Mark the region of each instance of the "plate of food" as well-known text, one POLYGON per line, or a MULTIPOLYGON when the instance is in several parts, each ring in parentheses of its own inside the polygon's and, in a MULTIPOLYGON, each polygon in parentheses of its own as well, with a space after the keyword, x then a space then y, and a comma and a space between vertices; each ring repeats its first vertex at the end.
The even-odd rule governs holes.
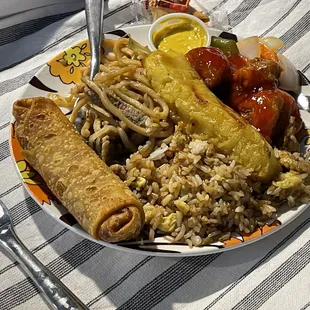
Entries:
POLYGON ((310 191, 310 165, 307 152, 310 139, 309 88, 307 79, 279 51, 284 44, 278 39, 253 37, 242 39, 233 34, 206 27, 190 18, 191 23, 183 22, 189 15, 175 16, 160 19, 161 26, 141 25, 107 33, 103 42, 100 71, 92 81, 89 77, 90 48, 87 40, 78 43, 51 59, 30 81, 19 100, 14 103, 10 135, 11 154, 18 173, 31 197, 60 224, 85 238, 116 249, 150 255, 175 256, 203 255, 235 249, 266 237, 298 217, 308 207, 310 191))

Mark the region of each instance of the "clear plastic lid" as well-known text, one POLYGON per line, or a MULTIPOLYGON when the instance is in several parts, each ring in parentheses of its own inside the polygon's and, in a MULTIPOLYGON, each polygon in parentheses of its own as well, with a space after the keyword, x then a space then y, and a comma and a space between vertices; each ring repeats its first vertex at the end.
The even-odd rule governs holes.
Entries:
POLYGON ((132 0, 131 8, 132 16, 133 16, 132 25, 145 24, 149 24, 153 22, 160 17, 167 14, 172 13, 181 12, 190 14, 194 15, 203 21, 207 26, 227 31, 231 30, 227 13, 224 8, 218 9, 217 7, 208 9, 206 1, 192 0, 193 1, 187 0, 132 0))

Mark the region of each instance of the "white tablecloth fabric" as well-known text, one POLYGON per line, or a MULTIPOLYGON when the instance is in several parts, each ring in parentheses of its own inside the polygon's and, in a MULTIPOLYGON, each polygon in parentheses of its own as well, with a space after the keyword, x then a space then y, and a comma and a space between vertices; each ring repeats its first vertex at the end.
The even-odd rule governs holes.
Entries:
MULTIPOLYGON (((91 309, 128 309, 132 310, 147 309, 221 310, 229 309, 248 310, 263 309, 284 310, 310 308, 310 208, 286 227, 267 238, 248 246, 221 254, 190 258, 156 258, 119 252, 81 238, 58 224, 41 209, 27 194, 17 176, 10 156, 8 138, 12 104, 21 94, 24 86, 38 69, 48 60, 68 46, 86 37, 85 17, 83 10, 70 16, 65 14, 81 9, 82 1, 59 1, 1 0, 0 6, 0 123, 0 197, 10 209, 17 233, 26 246, 91 309), (27 4, 32 3, 31 11, 17 6, 27 4), (2 10, 8 3, 12 6, 9 11, 2 10)), ((225 8, 234 32, 243 36, 258 35, 276 35, 286 42, 284 53, 306 76, 310 77, 310 0, 201 0, 197 2, 210 10, 225 8)), ((48 309, 38 292, 16 263, 6 256, 4 252, 0 252, 0 309, 48 309)), ((128 0, 116 1, 105 1, 106 9, 105 30, 110 30, 134 19, 128 0)))

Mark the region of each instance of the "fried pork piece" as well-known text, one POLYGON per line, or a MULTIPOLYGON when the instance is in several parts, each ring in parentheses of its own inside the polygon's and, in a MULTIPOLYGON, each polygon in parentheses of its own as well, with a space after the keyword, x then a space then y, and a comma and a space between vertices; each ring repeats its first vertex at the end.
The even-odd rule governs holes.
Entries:
POLYGON ((201 47, 190 50, 186 55, 187 60, 188 59, 191 64, 196 70, 208 88, 212 89, 224 82, 230 79, 231 74, 230 69, 229 61, 225 55, 220 49, 213 47, 201 47))
POLYGON ((294 98, 287 93, 277 88, 278 80, 281 72, 281 68, 275 61, 271 60, 255 58, 255 59, 248 61, 246 65, 233 73, 232 95, 230 101, 231 107, 244 117, 249 123, 258 129, 268 142, 279 145, 283 140, 283 135, 289 124, 290 117, 294 115, 296 131, 300 130, 302 123, 299 111, 294 98))
POLYGON ((281 68, 278 63, 272 60, 257 58, 252 59, 248 61, 245 66, 234 72, 233 77, 234 82, 236 83, 244 89, 251 90, 255 88, 260 88, 262 87, 266 88, 275 87, 278 85, 278 81, 281 72, 281 68))

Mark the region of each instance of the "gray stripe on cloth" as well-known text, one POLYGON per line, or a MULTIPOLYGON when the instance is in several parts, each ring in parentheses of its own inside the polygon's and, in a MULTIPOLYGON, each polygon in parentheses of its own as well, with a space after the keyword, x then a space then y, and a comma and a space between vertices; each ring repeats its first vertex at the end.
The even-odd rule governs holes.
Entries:
MULTIPOLYGON (((0 126, 0 130, 4 129, 5 128, 10 125, 10 122, 6 122, 8 123, 4 123, 4 124, 0 126)), ((0 87, 0 92, 1 90, 1 85, 0 87)))
POLYGON ((36 56, 41 54, 55 46, 60 43, 71 37, 76 34, 86 29, 86 27, 85 25, 81 27, 72 32, 58 40, 46 46, 46 47, 32 55, 28 57, 22 59, 6 67, 1 68, 0 71, 1 72, 9 69, 28 60, 29 60, 36 56))
POLYGON ((6 93, 13 91, 29 82, 29 81, 34 75, 43 65, 41 65, 31 70, 13 78, 12 79, 6 80, 0 83, 0 96, 4 95, 6 93))
POLYGON ((48 245, 56 240, 64 234, 69 231, 67 228, 64 228, 64 229, 60 231, 60 232, 49 239, 48 239, 43 243, 39 245, 32 250, 32 253, 35 253, 41 250, 48 245))
POLYGON ((292 46, 300 39, 306 34, 310 31, 310 9, 306 14, 301 17, 287 32, 280 37, 281 40, 285 43, 284 47, 279 50, 279 53, 282 53, 288 49, 292 46))
POLYGON ((180 287, 188 281, 217 258, 221 255, 221 253, 204 256, 192 257, 187 257, 180 260, 171 267, 146 285, 137 292, 128 300, 118 308, 118 310, 137 309, 144 309, 142 310, 150 309, 156 305, 180 287), (178 272, 182 269, 182 273, 178 272))
POLYGON ((127 278, 152 259, 155 257, 148 256, 139 263, 133 268, 130 270, 124 275, 115 283, 93 299, 86 305, 89 307, 90 307, 100 300, 102 298, 108 294, 124 282, 127 278))
POLYGON ((264 263, 279 249, 289 240, 304 227, 308 224, 310 223, 310 219, 307 219, 303 222, 297 227, 279 243, 271 250, 261 259, 254 265, 244 274, 236 281, 231 285, 223 292, 208 305, 204 310, 208 310, 210 309, 219 301, 226 295, 231 291, 249 275, 257 268, 264 263))
POLYGON ((309 302, 303 306, 300 310, 305 310, 309 308, 310 308, 310 302, 309 302))
POLYGON ((1 161, 10 156, 9 143, 9 142, 10 141, 6 140, 1 143, 0 144, 0 161, 1 161))
MULTIPOLYGON (((46 266, 56 277, 61 278, 68 274, 79 266, 84 263, 101 250, 105 248, 104 247, 87 239, 83 239, 82 241, 74 246, 69 250, 58 257, 49 263, 46 266)), ((38 290, 34 286, 29 277, 0 292, 1 310, 7 310, 15 307, 25 302, 31 298, 38 294, 38 290)))
POLYGON ((0 29, 0 46, 7 44, 22 38, 23 37, 34 33, 42 29, 51 24, 81 11, 82 9, 64 13, 45 17, 27 21, 22 23, 11 26, 6 28, 0 29))
POLYGON ((17 184, 11 188, 0 194, 0 198, 2 198, 15 190, 22 186, 22 183, 19 183, 17 184))
POLYGON ((139 20, 145 20, 145 16, 144 18, 143 16, 138 14, 138 15, 133 18, 130 20, 118 26, 116 29, 120 29, 125 27, 128 26, 129 26, 133 23, 138 19, 139 20))
POLYGON ((262 0, 244 0, 242 3, 229 14, 228 13, 228 17, 231 27, 234 27, 243 21, 255 8, 259 5, 262 0))
POLYGON ((276 21, 272 26, 259 36, 263 37, 272 30, 278 25, 291 14, 298 5, 302 0, 298 0, 296 1, 295 1, 292 7, 286 12, 285 13, 285 14, 281 16, 281 18, 276 21))
MULTIPOLYGON (((41 50, 32 55, 14 63, 6 67, 0 69, 0 72, 9 69, 34 57, 41 54, 67 39, 80 32, 86 29, 86 25, 81 26, 81 27, 70 33, 58 40, 46 46, 41 50)), ((124 10, 129 7, 130 7, 131 3, 128 3, 112 11, 105 15, 104 15, 103 19, 105 19, 114 15, 119 12, 124 10)))
POLYGON ((274 271, 239 302, 231 310, 240 310, 244 309, 251 310, 257 310, 270 298, 278 291, 283 287, 292 279, 304 268, 305 268, 310 261, 310 241, 309 241, 292 255, 274 271))
POLYGON ((304 73, 308 70, 310 69, 310 62, 309 64, 305 66, 302 70, 303 74, 304 73))
POLYGON ((214 7, 210 12, 211 13, 215 12, 217 10, 223 5, 230 0, 222 0, 219 4, 214 7))
POLYGON ((20 202, 11 208, 10 209, 10 213, 13 221, 13 225, 15 226, 19 224, 26 219, 32 215, 42 210, 42 209, 31 197, 27 197, 26 199, 20 202))
MULTIPOLYGON (((30 252, 33 254, 35 254, 36 253, 59 238, 60 237, 65 233, 69 230, 68 229, 64 229, 60 231, 60 232, 49 239, 47 240, 43 243, 39 245, 30 252)), ((17 262, 15 262, 11 264, 6 266, 6 267, 1 270, 0 271, 0 275, 4 273, 14 267, 19 265, 19 263, 17 262)))

